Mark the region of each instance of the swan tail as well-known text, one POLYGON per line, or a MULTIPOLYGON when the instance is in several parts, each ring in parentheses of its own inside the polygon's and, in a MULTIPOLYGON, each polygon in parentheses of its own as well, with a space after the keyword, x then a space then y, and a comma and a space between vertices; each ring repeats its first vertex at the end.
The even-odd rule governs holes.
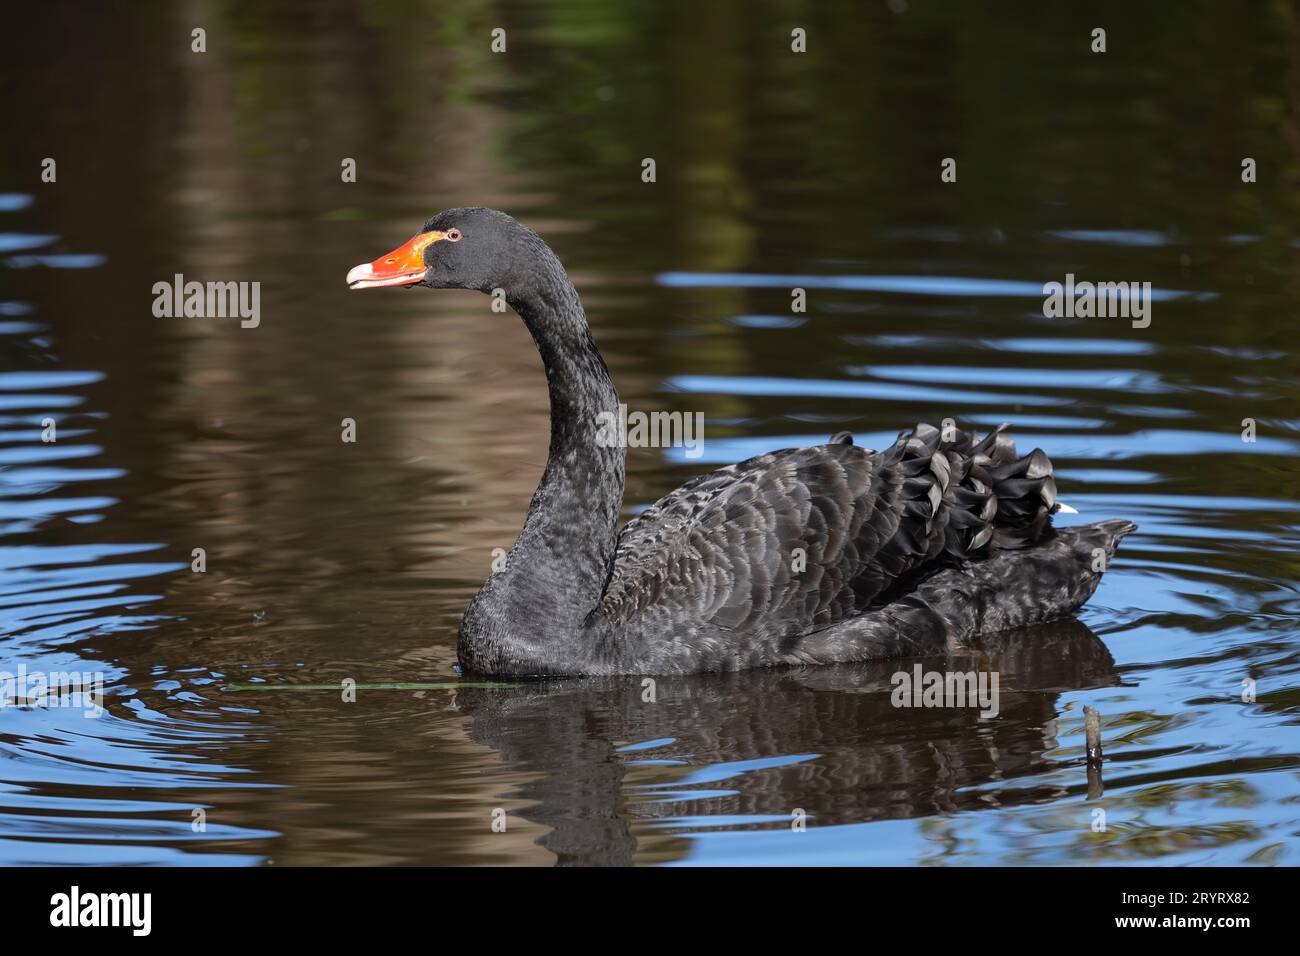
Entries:
POLYGON ((1053 531, 1032 548, 995 552, 986 560, 941 568, 918 582, 911 591, 884 606, 803 638, 798 648, 807 663, 833 663, 940 653, 958 646, 980 646, 988 636, 1066 617, 1079 609, 1095 592, 1122 538, 1136 530, 1134 522, 1121 519, 1053 531))

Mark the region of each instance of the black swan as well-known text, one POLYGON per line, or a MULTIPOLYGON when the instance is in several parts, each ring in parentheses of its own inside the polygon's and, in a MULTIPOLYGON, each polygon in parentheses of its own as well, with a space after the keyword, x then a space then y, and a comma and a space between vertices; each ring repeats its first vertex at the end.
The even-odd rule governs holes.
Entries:
POLYGON ((919 424, 882 451, 865 450, 843 432, 822 445, 776 451, 694 478, 618 529, 626 451, 596 438, 603 413, 617 414, 619 400, 605 363, 591 336, 580 299, 558 258, 537 234, 500 211, 477 207, 449 209, 429 219, 413 239, 388 255, 349 271, 351 289, 416 285, 498 292, 523 319, 543 359, 549 390, 551 422, 549 457, 517 542, 466 609, 459 632, 458 659, 469 672, 503 676, 670 674, 857 661, 929 653, 973 642, 978 636, 1059 618, 1078 609, 1093 594, 1119 540, 1137 527, 1124 519, 1054 531, 1049 518, 1059 508, 1050 460, 1040 449, 1020 458, 1002 427, 983 437, 919 424))

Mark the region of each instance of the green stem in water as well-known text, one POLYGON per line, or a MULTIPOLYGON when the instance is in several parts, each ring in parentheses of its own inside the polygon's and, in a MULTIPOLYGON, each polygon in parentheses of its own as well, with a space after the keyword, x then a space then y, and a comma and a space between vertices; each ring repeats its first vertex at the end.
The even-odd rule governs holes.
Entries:
MULTIPOLYGON (((360 683, 352 685, 350 689, 363 690, 397 690, 404 691, 513 688, 521 685, 512 683, 470 682, 414 683, 397 682, 393 683, 360 683)), ((318 690, 339 691, 345 689, 344 684, 238 684, 224 685, 223 690, 232 691, 314 691, 318 690)))

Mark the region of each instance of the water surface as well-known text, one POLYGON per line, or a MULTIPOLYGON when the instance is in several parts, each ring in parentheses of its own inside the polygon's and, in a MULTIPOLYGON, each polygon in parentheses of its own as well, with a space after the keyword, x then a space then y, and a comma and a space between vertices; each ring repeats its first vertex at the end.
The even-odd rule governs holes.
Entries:
POLYGON ((381 4, 328 9, 219 1, 196 8, 39 6, 0 42, 11 136, 0 171, 0 664, 104 675, 105 715, 43 703, 0 709, 0 860, 5 863, 320 864, 1132 864, 1296 864, 1300 817, 1297 311, 1300 27, 1282 7, 1109 10, 1110 53, 1087 52, 1093 13, 917 4, 835 5, 596 3, 381 4), (891 707, 891 664, 661 680, 650 705, 639 680, 568 681, 511 688, 364 689, 364 684, 455 682, 455 625, 499 548, 509 548, 547 454, 542 370, 522 325, 472 293, 347 292, 345 271, 403 242, 431 212, 462 203, 501 206, 543 231, 571 270, 623 398, 633 409, 703 412, 706 451, 634 449, 629 460, 628 515, 703 468, 848 429, 876 447, 919 419, 982 428, 1013 421, 1020 445, 1048 450, 1079 522, 1126 516, 1140 525, 1080 618, 1001 637, 983 651, 924 661, 931 669, 996 669, 1003 679, 1000 715, 891 707), (151 286, 174 276, 261 281, 262 321, 153 318, 151 286), (1041 287, 1066 275, 1153 284, 1153 321, 1043 318, 1041 287), (1083 762, 1082 706, 1104 716, 1104 792, 1091 794, 1083 762), (339 683, 363 684, 353 704, 330 691, 233 690, 231 686, 339 683), (790 26, 809 29, 809 53, 789 53, 790 26), (942 157, 958 157, 958 183, 938 182, 942 157), (508 53, 489 52, 490 30, 508 28, 508 53), (188 49, 195 25, 209 30, 206 55, 188 49), (1244 155, 1258 160, 1259 182, 1240 182, 1244 155), (57 183, 39 182, 45 156, 58 159, 57 183), (358 182, 340 182, 342 158, 357 159, 358 182), (808 290, 807 312, 791 313, 794 285, 808 290), (340 442, 342 419, 356 420, 357 443, 340 442), (643 158, 657 160, 657 182, 641 182, 643 158))

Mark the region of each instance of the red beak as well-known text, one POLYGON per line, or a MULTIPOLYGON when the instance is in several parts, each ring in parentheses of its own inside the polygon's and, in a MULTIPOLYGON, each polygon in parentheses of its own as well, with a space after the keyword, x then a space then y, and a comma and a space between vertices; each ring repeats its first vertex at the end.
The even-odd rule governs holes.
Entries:
POLYGON ((346 280, 350 288, 355 290, 387 286, 407 285, 421 281, 425 275, 426 267, 423 257, 424 251, 431 243, 443 240, 444 234, 436 230, 417 235, 403 245, 386 255, 369 263, 359 265, 350 270, 346 280))

